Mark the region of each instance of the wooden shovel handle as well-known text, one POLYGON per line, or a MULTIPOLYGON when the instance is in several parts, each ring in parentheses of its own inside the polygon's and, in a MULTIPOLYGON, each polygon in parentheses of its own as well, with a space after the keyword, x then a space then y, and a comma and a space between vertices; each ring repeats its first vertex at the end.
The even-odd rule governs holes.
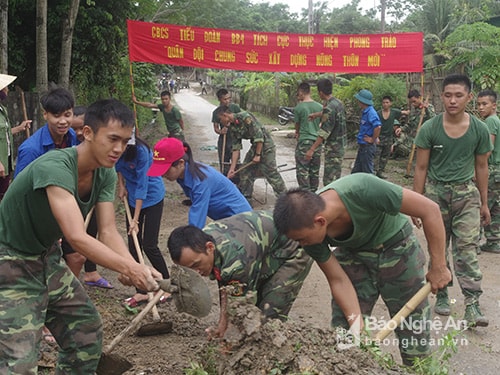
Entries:
POLYGON ((112 351, 117 344, 127 335, 131 332, 135 330, 139 324, 150 310, 155 307, 164 293, 164 292, 161 288, 153 297, 138 315, 132 320, 128 326, 124 329, 114 338, 110 344, 105 347, 104 352, 108 354, 112 351))
MULTIPOLYGON (((416 146, 414 142, 413 142, 410 153, 408 163, 407 162, 406 175, 410 176, 414 156, 416 148, 416 146)), ((423 105, 421 111, 418 126, 417 124, 416 134, 418 134, 422 125, 424 117, 425 117, 426 109, 425 105, 423 105)), ((423 104, 428 103, 429 99, 429 94, 428 94, 423 104)))
POLYGON ((376 341, 381 341, 385 339, 396 327, 400 325, 401 321, 414 311, 417 306, 428 296, 431 291, 431 283, 427 282, 403 307, 384 327, 376 336, 376 341))
POLYGON ((248 167, 254 164, 253 160, 252 162, 251 160, 250 162, 244 165, 238 169, 233 172, 233 176, 234 175, 238 173, 248 167))
MULTIPOLYGON (((28 120, 26 104, 25 100, 25 96, 24 92, 21 87, 16 85, 16 92, 17 90, 19 94, 21 99, 21 105, 23 113, 23 119, 24 121, 28 120)), ((29 128, 27 128, 25 129, 26 137, 29 138, 30 136, 30 132, 29 128)))
MULTIPOLYGON (((138 255, 139 263, 143 265, 145 264, 143 255, 141 247, 136 232, 132 230, 132 236, 134 243, 137 255, 138 255)), ((123 200, 125 206, 126 214, 128 221, 130 227, 132 224, 132 218, 130 209, 126 196, 123 200)), ((155 303, 152 309, 153 319, 155 321, 160 321, 161 319, 157 308, 155 303)), ((150 291, 148 294, 150 301, 153 297, 153 294, 150 291)))

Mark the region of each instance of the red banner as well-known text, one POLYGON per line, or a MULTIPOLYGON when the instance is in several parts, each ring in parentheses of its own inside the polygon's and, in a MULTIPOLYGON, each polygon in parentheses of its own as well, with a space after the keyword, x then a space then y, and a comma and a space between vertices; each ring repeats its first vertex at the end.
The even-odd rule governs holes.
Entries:
POLYGON ((346 35, 320 34, 295 34, 200 28, 196 27, 151 23, 127 20, 130 61, 219 69, 284 72, 385 73, 423 72, 423 33, 350 34, 346 35))

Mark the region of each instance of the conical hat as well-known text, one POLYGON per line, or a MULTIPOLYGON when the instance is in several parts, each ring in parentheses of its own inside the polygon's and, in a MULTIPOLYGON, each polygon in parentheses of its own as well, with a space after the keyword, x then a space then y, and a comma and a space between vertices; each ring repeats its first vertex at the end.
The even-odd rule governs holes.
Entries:
POLYGON ((0 74, 0 90, 1 90, 6 87, 14 81, 14 80, 18 77, 5 74, 0 74))

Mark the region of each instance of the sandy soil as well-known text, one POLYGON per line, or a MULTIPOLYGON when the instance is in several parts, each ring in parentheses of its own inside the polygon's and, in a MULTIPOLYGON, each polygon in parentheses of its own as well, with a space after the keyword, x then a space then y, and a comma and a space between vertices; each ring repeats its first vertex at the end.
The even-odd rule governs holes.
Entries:
MULTIPOLYGON (((218 317, 218 299, 216 283, 207 280, 211 292, 213 304, 211 313, 207 317, 199 318, 177 313, 173 303, 157 305, 162 320, 173 322, 173 331, 168 334, 146 337, 126 336, 112 352, 128 360, 135 366, 125 374, 183 374, 186 368, 195 369, 197 364, 212 359, 212 369, 218 368, 221 374, 280 374, 301 372, 332 374, 368 373, 372 374, 399 373, 397 369, 391 371, 383 369, 364 352, 354 349, 344 352, 336 351, 333 332, 329 330, 330 313, 330 295, 326 281, 318 266, 314 265, 291 311, 289 324, 261 328, 258 337, 251 334, 246 335, 248 345, 241 345, 239 349, 225 354, 218 353, 218 347, 209 345, 204 332, 205 328, 216 324, 218 317), (290 367, 282 365, 286 357, 289 361, 290 367), (294 344, 295 351, 283 351, 294 344), (260 369, 255 368, 255 363, 263 363, 260 369), (277 332, 281 332, 277 345, 276 341, 277 332)), ((485 253, 478 256, 484 276, 483 282, 484 294, 481 300, 482 310, 491 322, 488 328, 467 330, 455 336, 457 351, 446 366, 450 367, 450 374, 479 374, 492 375, 498 373, 497 356, 500 350, 500 318, 497 312, 500 305, 500 294, 498 286, 498 268, 500 264, 500 256, 485 253)), ((173 98, 182 110, 185 121, 188 125, 186 136, 194 151, 196 159, 212 165, 217 164, 217 152, 214 148, 217 139, 211 127, 210 118, 214 106, 195 93, 187 90, 182 90, 173 98)), ((122 300, 134 294, 133 288, 121 286, 114 273, 101 269, 102 273, 113 283, 115 289, 107 290, 86 287, 102 315, 104 322, 105 345, 109 342, 134 319, 121 305, 122 300)), ((166 246, 167 237, 173 228, 186 224, 188 208, 180 203, 184 197, 180 188, 176 183, 166 182, 167 189, 160 241, 160 248, 171 265, 166 246)), ((294 167, 293 152, 295 141, 287 136, 290 132, 280 128, 272 134, 277 144, 278 164, 287 164, 283 169, 294 167)), ((434 322, 438 320, 448 327, 447 331, 454 331, 453 321, 461 319, 464 311, 463 300, 459 288, 456 284, 451 290, 451 296, 455 302, 452 307, 452 320, 433 315, 434 322)), ((263 180, 257 180, 255 189, 256 209, 272 209, 274 201, 272 190, 263 180)), ((409 186, 412 180, 403 178, 406 165, 405 161, 389 161, 390 181, 409 186)), ((50 374, 56 350, 44 345, 42 364, 48 366, 39 373, 50 374)), ((143 132, 143 136, 158 139, 164 132, 163 118, 156 124, 149 125, 143 132)), ((392 354, 396 362, 400 361, 393 333, 381 346, 382 352, 392 354)), ((383 303, 379 302, 372 315, 378 319, 387 319, 388 315, 383 303)), ((285 171, 283 176, 288 187, 293 187, 295 183, 295 171, 285 171)), ((117 204, 118 222, 124 233, 124 208, 117 204)), ((355 151, 351 150, 344 161, 345 175, 349 170, 355 151)), ((446 332, 434 323, 433 336, 438 340, 446 332)), ((153 323, 150 313, 141 324, 153 323)), ((424 248, 426 240, 421 232, 417 232, 424 248)), ((268 129, 278 128, 277 124, 271 124, 268 129)), ((437 340, 433 349, 438 350, 437 340)))

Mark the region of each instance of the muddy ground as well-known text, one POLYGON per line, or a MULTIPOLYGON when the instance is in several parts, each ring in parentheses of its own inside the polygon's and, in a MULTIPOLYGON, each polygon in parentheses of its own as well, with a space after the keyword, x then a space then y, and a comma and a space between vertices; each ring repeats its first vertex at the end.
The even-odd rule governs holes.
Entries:
MULTIPOLYGON (((314 265, 292 309, 289 323, 271 322, 263 324, 247 306, 243 315, 236 320, 244 334, 230 346, 223 347, 206 339, 205 329, 218 321, 218 293, 216 283, 207 280, 212 298, 212 311, 205 318, 196 318, 177 312, 173 303, 157 305, 162 320, 173 322, 173 332, 166 334, 147 337, 128 336, 117 345, 113 352, 131 362, 134 367, 125 373, 129 375, 154 374, 205 374, 197 367, 201 364, 212 374, 380 374, 404 372, 396 365, 400 360, 393 334, 381 344, 381 353, 391 355, 393 360, 384 361, 392 368, 383 367, 368 353, 357 348, 343 350, 337 345, 335 332, 330 330, 330 295, 326 281, 318 267, 314 265), (242 316, 251 321, 250 327, 242 323, 242 316)), ((452 319, 433 316, 433 331, 433 351, 440 354, 440 348, 452 346, 443 343, 442 338, 447 333, 453 332, 456 351, 449 361, 443 361, 440 368, 449 368, 451 374, 498 374, 497 360, 500 349, 500 318, 497 313, 500 302, 498 279, 500 256, 492 254, 481 254, 479 259, 484 276, 481 306, 490 321, 490 327, 461 332, 455 322, 462 318, 464 309, 461 294, 457 284, 451 289, 452 305, 452 319)), ((210 117, 214 106, 195 92, 183 90, 174 98, 181 109, 187 125, 186 137, 193 149, 197 160, 217 165, 216 137, 211 128, 210 117)), ((133 288, 121 286, 113 272, 101 269, 101 273, 116 287, 111 290, 85 287, 101 313, 104 323, 104 340, 107 345, 125 328, 134 317, 121 306, 122 301, 134 294, 133 288)), ((160 241, 160 247, 170 265, 166 243, 169 234, 175 227, 186 224, 188 208, 180 203, 185 198, 177 183, 166 182, 167 189, 160 241)), ((282 170, 294 166, 293 151, 296 142, 288 135, 292 132, 274 123, 268 125, 276 142, 278 164, 288 164, 282 170)), ((255 209, 272 209, 274 201, 272 190, 261 180, 257 180, 255 192, 255 209)), ((388 166, 389 180, 410 187, 412 178, 404 178, 406 160, 391 160, 388 166)), ((150 141, 160 138, 165 132, 162 118, 154 124, 148 125, 141 134, 150 141)), ((51 374, 55 349, 44 345, 41 373, 51 374)), ((388 316, 383 304, 379 301, 372 315, 379 321, 387 320, 388 316)), ((117 222, 125 236, 124 208, 117 204, 117 222)), ((295 185, 295 171, 284 171, 282 174, 288 187, 295 185)), ((344 174, 348 173, 355 154, 355 149, 348 151, 344 164, 344 174)), ((152 323, 152 315, 148 314, 143 324, 152 323)), ((418 231, 418 235, 425 248, 425 237, 418 231)))

